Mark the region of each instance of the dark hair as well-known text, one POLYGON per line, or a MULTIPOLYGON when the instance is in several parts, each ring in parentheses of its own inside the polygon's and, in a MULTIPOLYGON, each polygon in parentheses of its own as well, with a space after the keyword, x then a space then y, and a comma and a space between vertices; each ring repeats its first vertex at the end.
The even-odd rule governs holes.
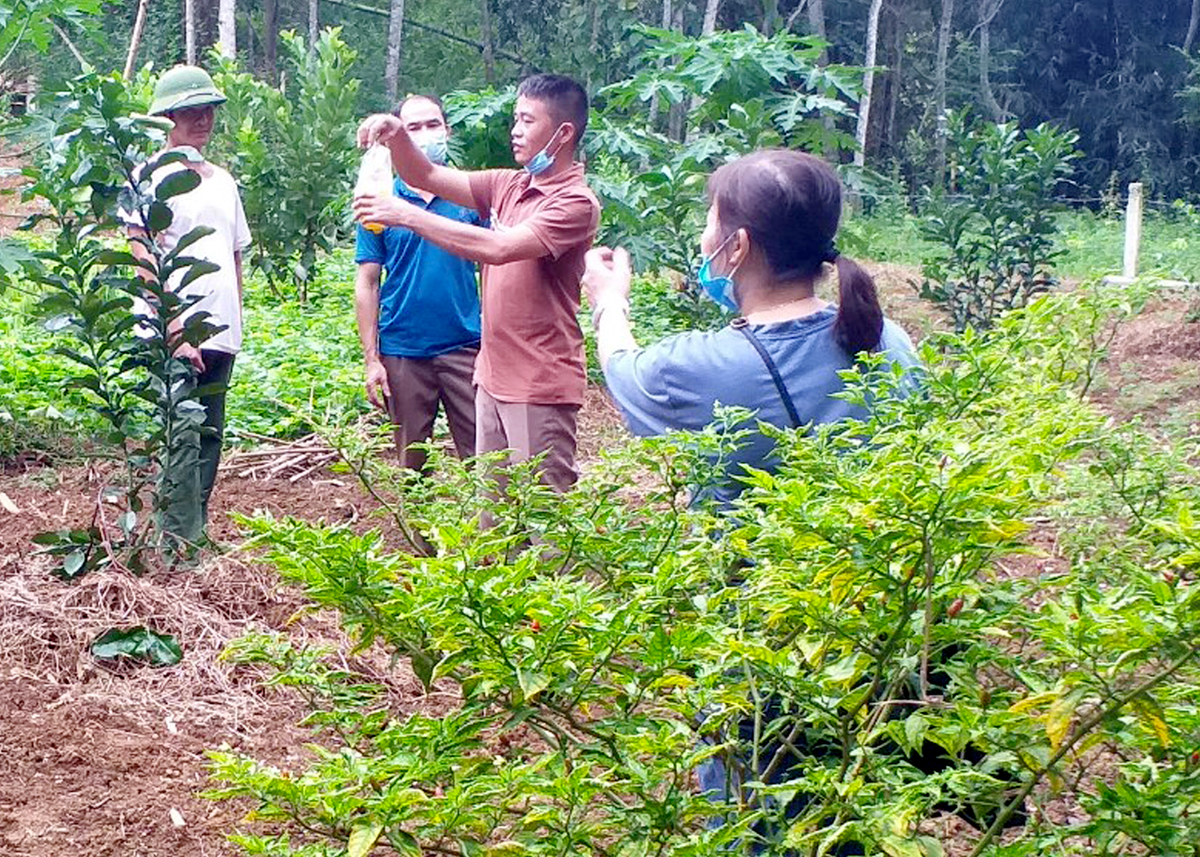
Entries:
POLYGON ((746 228, 753 245, 761 249, 776 282, 814 281, 826 261, 836 264, 839 282, 838 312, 833 333, 841 346, 851 354, 877 349, 882 334, 883 317, 874 282, 868 273, 854 261, 839 254, 834 243, 842 210, 841 183, 831 166, 821 159, 808 154, 781 149, 769 149, 753 153, 717 168, 708 181, 708 201, 716 205, 719 222, 725 236, 740 228, 746 228))
POLYGON ((445 119, 445 109, 442 101, 438 96, 418 93, 414 93, 407 95, 399 101, 392 112, 394 116, 399 117, 404 106, 411 101, 416 100, 422 100, 430 102, 434 104, 445 119))
POLYGON ((556 124, 571 122, 575 129, 574 146, 577 150, 588 122, 588 97, 582 86, 570 77, 554 74, 536 74, 522 79, 517 91, 517 96, 523 96, 540 101, 546 104, 556 124))

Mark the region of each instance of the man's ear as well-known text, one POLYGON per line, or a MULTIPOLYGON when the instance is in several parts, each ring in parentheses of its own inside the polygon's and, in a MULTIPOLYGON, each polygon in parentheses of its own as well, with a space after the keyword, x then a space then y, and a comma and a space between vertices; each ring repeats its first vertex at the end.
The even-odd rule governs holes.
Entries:
POLYGON ((738 227, 728 247, 728 251, 731 268, 736 268, 745 263, 751 253, 751 243, 748 231, 745 227, 738 227))
POLYGON ((564 128, 569 129, 567 138, 570 144, 572 153, 578 150, 579 141, 577 138, 577 132, 576 127, 573 122, 566 121, 560 124, 559 128, 564 128))

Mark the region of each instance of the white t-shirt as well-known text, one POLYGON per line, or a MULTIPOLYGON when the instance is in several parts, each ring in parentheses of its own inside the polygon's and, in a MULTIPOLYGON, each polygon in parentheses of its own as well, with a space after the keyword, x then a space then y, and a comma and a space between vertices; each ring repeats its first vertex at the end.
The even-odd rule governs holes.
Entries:
MULTIPOLYGON (((207 226, 215 230, 184 249, 183 255, 207 260, 220 266, 220 270, 199 277, 190 283, 181 297, 200 296, 200 300, 183 315, 182 321, 201 310, 210 313, 209 323, 228 326, 202 343, 201 348, 236 354, 242 345, 242 309, 233 254, 250 246, 251 238, 236 181, 226 170, 208 162, 212 174, 202 177, 201 183, 192 191, 174 196, 167 201, 174 215, 169 228, 157 236, 165 252, 170 252, 182 237, 198 226, 207 226)), ((154 190, 168 176, 186 167, 179 163, 171 163, 155 171, 151 184, 154 190)), ((120 215, 127 225, 141 227, 140 218, 123 210, 120 215)), ((134 308, 136 315, 148 316, 151 310, 146 302, 137 299, 134 308)), ((177 272, 167 284, 175 292, 185 272, 177 272)))

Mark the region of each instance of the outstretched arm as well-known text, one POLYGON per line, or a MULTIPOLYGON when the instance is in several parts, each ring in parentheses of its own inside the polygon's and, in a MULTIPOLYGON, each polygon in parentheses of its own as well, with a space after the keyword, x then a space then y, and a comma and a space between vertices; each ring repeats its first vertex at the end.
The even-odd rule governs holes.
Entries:
POLYGON ((354 200, 354 213, 359 222, 404 227, 450 252, 465 259, 493 265, 528 259, 535 259, 549 254, 547 248, 528 225, 521 224, 506 230, 493 230, 447 218, 395 197, 362 196, 354 200))
POLYGON ((363 121, 358 130, 358 142, 360 147, 365 147, 377 142, 388 146, 391 152, 393 166, 397 173, 409 186, 432 193, 444 199, 464 207, 471 208, 475 205, 467 171, 431 163, 414 143, 398 118, 389 114, 375 114, 363 121))

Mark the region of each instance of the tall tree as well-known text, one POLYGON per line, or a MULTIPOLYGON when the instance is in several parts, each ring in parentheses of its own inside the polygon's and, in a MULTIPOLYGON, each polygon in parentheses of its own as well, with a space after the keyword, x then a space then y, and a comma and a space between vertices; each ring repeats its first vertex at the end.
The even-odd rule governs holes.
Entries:
MULTIPOLYGON (((811 33, 817 36, 823 40, 827 40, 826 22, 824 0, 808 0, 807 9, 811 33)), ((818 65, 825 65, 829 59, 827 50, 822 50, 817 61, 818 65)))
POLYGON ((149 0, 140 0, 137 11, 124 70, 124 78, 127 80, 131 79, 135 65, 136 57, 144 30, 148 8, 149 0))
POLYGON ((278 13, 277 0, 263 0, 263 27, 262 44, 264 68, 267 79, 273 83, 277 78, 277 49, 279 33, 278 13))
POLYGON ((979 0, 979 64, 980 96, 984 106, 993 121, 1000 122, 1006 118, 1006 112, 995 99, 990 80, 991 25, 1006 0, 979 0))
POLYGON ((398 80, 401 61, 402 44, 405 8, 405 0, 390 0, 389 24, 385 73, 385 86, 389 105, 396 104, 398 97, 398 80))
POLYGON ((218 49, 222 55, 231 58, 236 56, 236 0, 219 0, 218 27, 218 49))
POLYGON ((947 134, 946 101, 946 85, 948 58, 954 8, 954 0, 942 0, 942 9, 938 32, 937 47, 934 81, 934 92, 936 131, 935 150, 936 154, 935 171, 938 184, 942 184, 945 179, 947 134))
POLYGON ((481 19, 480 24, 482 48, 482 58, 484 65, 484 78, 487 85, 495 84, 495 56, 493 40, 492 18, 490 0, 481 0, 481 19))
POLYGON ((1200 28, 1200 0, 1192 0, 1190 19, 1186 37, 1183 47, 1184 53, 1189 53, 1196 37, 1198 28, 1200 28))
MULTIPOLYGON (((662 0, 662 15, 660 23, 660 28, 664 30, 670 29, 673 18, 673 7, 672 0, 662 0)), ((649 110, 649 118, 648 123, 650 128, 654 128, 659 114, 660 106, 659 98, 656 94, 650 101, 649 110)), ((660 68, 664 67, 661 59, 658 63, 660 68)))
POLYGON ((184 12, 185 59, 188 64, 195 64, 197 56, 196 43, 196 27, 195 0, 183 0, 184 12))
POLYGON ((874 85, 879 23, 883 0, 871 0, 868 15, 864 65, 863 91, 860 102, 856 130, 856 138, 857 148, 854 154, 854 163, 859 166, 864 166, 874 85))
POLYGON ((315 54, 317 42, 319 35, 319 0, 309 0, 308 7, 308 48, 310 55, 315 54))

